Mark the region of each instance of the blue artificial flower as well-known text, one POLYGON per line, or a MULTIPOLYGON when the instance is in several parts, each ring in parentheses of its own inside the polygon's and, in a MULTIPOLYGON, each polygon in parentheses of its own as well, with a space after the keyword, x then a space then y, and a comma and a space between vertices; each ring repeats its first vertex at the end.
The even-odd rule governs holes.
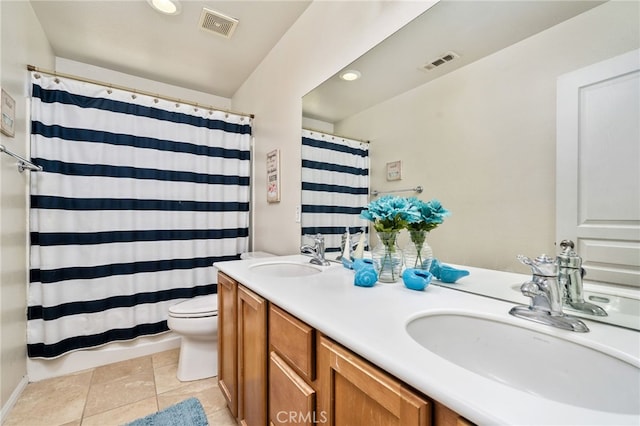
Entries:
POLYGON ((433 199, 427 202, 425 202, 414 197, 407 200, 411 204, 416 207, 420 214, 420 218, 418 221, 410 222, 407 228, 411 231, 429 231, 435 228, 443 222, 445 217, 450 216, 451 213, 441 205, 440 201, 433 199))
POLYGON ((421 220, 421 214, 417 207, 405 198, 387 195, 369 203, 366 210, 361 211, 361 217, 373 222, 376 231, 383 232, 389 232, 398 231, 407 227, 407 225, 421 220))

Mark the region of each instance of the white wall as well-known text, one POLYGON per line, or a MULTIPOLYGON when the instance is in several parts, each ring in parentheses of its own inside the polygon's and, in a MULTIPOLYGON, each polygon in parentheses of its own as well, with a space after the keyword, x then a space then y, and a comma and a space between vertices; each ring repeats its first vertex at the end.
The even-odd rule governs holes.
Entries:
MULTIPOLYGON (((26 294, 28 277, 27 266, 27 186, 30 172, 18 173, 15 159, 0 153, 0 367, 0 399, 3 417, 13 401, 26 373, 26 294)), ((36 64, 46 67, 52 67, 54 62, 53 52, 28 1, 0 1, 1 28, 1 85, 16 101, 15 137, 0 136, 0 143, 21 156, 28 157, 27 123, 26 116, 26 100, 28 93, 27 64, 36 64)))
POLYGON ((433 2, 376 1, 336 2, 314 1, 252 74, 232 98, 233 108, 254 113, 256 117, 254 124, 255 145, 254 156, 255 165, 253 177, 254 199, 252 207, 254 227, 253 233, 254 249, 283 254, 299 253, 300 239, 300 224, 295 222, 295 209, 300 203, 301 189, 300 176, 301 152, 302 98, 305 94, 432 5, 433 2), (266 153, 274 149, 281 149, 281 202, 273 204, 266 203, 266 153))
POLYGON ((431 233, 429 241, 437 258, 449 262, 501 270, 526 272, 514 257, 518 254, 533 256, 555 253, 555 192, 556 80, 559 75, 637 48, 640 43, 639 2, 614 2, 607 3, 481 60, 335 125, 336 132, 370 140, 371 187, 379 190, 409 188, 421 185, 425 188, 422 199, 438 198, 453 213, 442 226, 431 233), (402 160, 403 180, 396 182, 385 182, 385 162, 402 160))
POLYGON ((214 107, 218 109, 227 110, 231 108, 231 99, 213 95, 167 84, 99 67, 63 58, 57 57, 55 64, 55 71, 105 83, 109 83, 129 88, 178 99, 214 107))

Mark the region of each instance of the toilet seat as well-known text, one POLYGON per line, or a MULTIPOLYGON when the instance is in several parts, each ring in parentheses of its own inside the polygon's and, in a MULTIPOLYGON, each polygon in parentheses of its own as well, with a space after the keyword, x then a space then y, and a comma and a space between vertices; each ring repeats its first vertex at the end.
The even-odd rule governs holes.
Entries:
POLYGON ((217 304, 217 294, 209 294, 211 295, 198 296, 174 305, 169 308, 169 316, 176 318, 199 318, 217 316, 218 309, 217 304))

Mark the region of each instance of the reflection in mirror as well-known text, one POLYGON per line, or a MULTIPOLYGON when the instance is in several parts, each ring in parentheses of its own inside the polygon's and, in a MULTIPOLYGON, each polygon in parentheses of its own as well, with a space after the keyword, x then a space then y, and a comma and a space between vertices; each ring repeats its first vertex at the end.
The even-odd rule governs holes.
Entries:
POLYGON ((342 238, 348 230, 350 237, 366 232, 366 221, 359 216, 368 202, 369 184, 369 148, 368 143, 312 130, 302 129, 302 159, 301 182, 302 192, 301 196, 302 208, 301 226, 304 245, 305 236, 312 237, 318 233, 324 235, 325 253, 337 253, 337 256, 328 254, 327 259, 340 258, 343 241, 342 238))
MULTIPOLYGON (((370 141, 371 188, 386 191, 423 185, 422 200, 439 199, 452 213, 446 224, 428 236, 435 257, 447 263, 511 272, 527 273, 516 261, 516 254, 534 255, 558 253, 555 243, 563 239, 578 239, 571 235, 556 236, 556 123, 557 83, 560 76, 630 51, 640 48, 639 3, 622 1, 451 1, 443 0, 375 48, 343 69, 358 69, 362 78, 351 82, 342 81, 337 74, 303 98, 303 120, 321 122, 328 131, 370 141), (386 163, 402 160, 402 180, 386 181, 386 163), (442 59, 450 53, 454 54, 451 60, 442 59)), ((598 295, 616 294, 638 301, 638 284, 618 289, 606 282, 587 282, 598 295)), ((640 329, 640 312, 630 312, 640 329)), ((586 264, 587 278, 594 276, 586 264)), ((521 296, 512 289, 514 301, 521 296)))

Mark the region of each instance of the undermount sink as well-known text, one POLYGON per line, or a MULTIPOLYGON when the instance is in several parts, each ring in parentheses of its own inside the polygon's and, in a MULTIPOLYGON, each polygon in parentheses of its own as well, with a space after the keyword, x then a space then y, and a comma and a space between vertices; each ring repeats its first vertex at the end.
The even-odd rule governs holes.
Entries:
POLYGON ((309 263, 293 261, 271 261, 254 264, 249 266, 249 270, 259 273, 265 276, 286 278, 291 277, 301 277, 313 275, 320 273, 324 270, 320 267, 309 263))
POLYGON ((407 332, 417 343, 438 356, 465 369, 495 381, 550 400, 594 410, 636 415, 640 413, 640 359, 622 359, 577 343, 539 332, 510 323, 457 312, 448 312, 421 316, 409 321, 406 326, 407 332))

